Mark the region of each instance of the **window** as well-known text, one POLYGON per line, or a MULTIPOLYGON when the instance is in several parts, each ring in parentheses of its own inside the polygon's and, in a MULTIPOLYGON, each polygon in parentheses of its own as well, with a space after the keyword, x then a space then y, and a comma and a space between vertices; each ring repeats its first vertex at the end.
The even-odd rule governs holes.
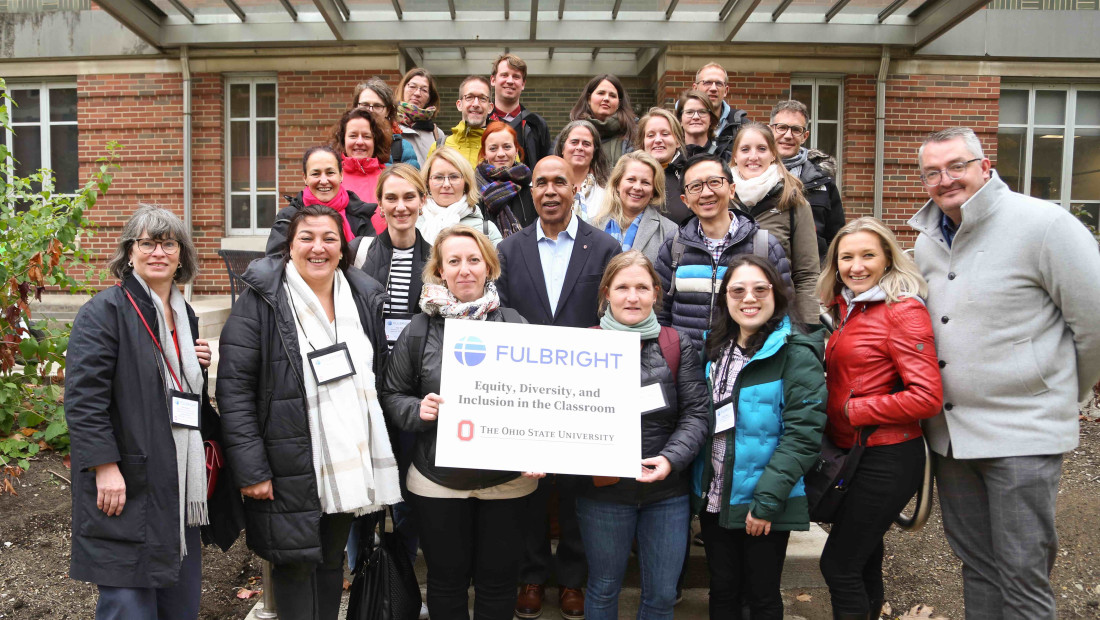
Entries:
POLYGON ((806 105, 811 114, 810 125, 811 132, 806 147, 815 148, 835 157, 839 163, 841 159, 841 122, 843 82, 838 78, 801 77, 791 79, 791 98, 806 105))
POLYGON ((1087 222, 1095 224, 1100 217, 1100 86, 1044 85, 1003 85, 1000 96, 997 156, 997 170, 1002 179, 1015 191, 1055 202, 1077 213, 1087 222))
MULTIPOLYGON (((10 111, 11 131, 6 132, 4 139, 14 162, 9 162, 10 172, 17 176, 28 177, 44 167, 53 171, 53 191, 65 194, 76 193, 79 185, 78 131, 77 120, 77 93, 74 83, 50 83, 46 84, 7 84, 7 90, 15 105, 10 111)), ((34 191, 42 189, 37 183, 33 185, 34 191)))
POLYGON ((230 78, 227 85, 227 136, 226 141, 227 217, 229 233, 243 235, 262 235, 267 233, 274 221, 277 210, 277 103, 276 84, 274 76, 250 78, 230 78))

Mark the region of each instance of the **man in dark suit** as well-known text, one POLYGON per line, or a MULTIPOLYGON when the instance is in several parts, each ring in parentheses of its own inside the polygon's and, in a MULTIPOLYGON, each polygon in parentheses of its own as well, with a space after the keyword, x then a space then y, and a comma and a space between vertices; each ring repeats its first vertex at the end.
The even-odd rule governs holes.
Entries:
MULTIPOLYGON (((607 264, 622 249, 614 238, 575 217, 572 211, 573 191, 566 174, 567 164, 562 158, 551 156, 539 161, 533 170, 531 192, 539 219, 521 231, 506 238, 498 247, 502 272, 497 284, 501 305, 515 309, 530 323, 568 327, 585 328, 598 324, 597 307, 598 287, 607 264)), ((581 588, 585 585, 587 569, 575 511, 575 492, 567 476, 541 478, 538 490, 529 496, 528 521, 525 525, 526 549, 520 572, 521 587, 514 612, 521 618, 536 618, 541 614, 545 585, 550 575, 551 562, 548 505, 553 486, 559 490, 558 517, 560 532, 555 568, 562 616, 568 620, 579 620, 584 618, 584 598, 581 588)))

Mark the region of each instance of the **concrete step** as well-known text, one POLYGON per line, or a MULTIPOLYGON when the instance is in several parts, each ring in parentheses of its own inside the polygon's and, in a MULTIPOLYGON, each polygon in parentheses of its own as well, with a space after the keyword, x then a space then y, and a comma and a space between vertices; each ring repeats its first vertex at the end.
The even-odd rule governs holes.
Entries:
POLYGON ((231 298, 227 295, 218 295, 216 296, 197 296, 192 299, 191 305, 199 320, 199 338, 214 340, 218 338, 222 328, 230 313, 231 307, 231 298))

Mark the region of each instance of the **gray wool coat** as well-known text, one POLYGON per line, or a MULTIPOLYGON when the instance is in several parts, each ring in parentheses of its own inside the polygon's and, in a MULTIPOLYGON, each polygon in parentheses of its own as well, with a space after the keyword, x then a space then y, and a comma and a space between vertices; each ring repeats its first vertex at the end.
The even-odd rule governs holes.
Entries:
POLYGON ((950 248, 941 231, 942 210, 930 200, 908 223, 920 233, 915 246, 915 260, 929 284, 928 309, 932 318, 943 381, 945 410, 925 422, 924 429, 932 450, 945 456, 950 445, 956 458, 966 459, 1061 454, 1078 446, 1078 405, 1100 376, 1100 253, 1095 239, 1076 218, 1060 206, 1011 191, 994 171, 989 181, 963 207, 963 220, 950 248))

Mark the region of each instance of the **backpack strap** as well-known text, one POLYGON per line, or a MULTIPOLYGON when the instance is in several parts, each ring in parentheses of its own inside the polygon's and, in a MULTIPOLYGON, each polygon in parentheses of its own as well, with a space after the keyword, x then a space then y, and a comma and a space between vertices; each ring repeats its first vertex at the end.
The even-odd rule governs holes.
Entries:
POLYGON ((757 256, 765 259, 769 258, 768 248, 769 250, 769 234, 767 230, 759 227, 754 236, 753 247, 753 253, 757 256))
POLYGON ((686 246, 681 239, 679 229, 673 237, 671 248, 671 276, 670 287, 665 296, 671 296, 675 294, 676 280, 676 272, 686 250, 686 246))
POLYGON ((429 327, 430 319, 426 314, 418 313, 411 320, 406 329, 409 335, 411 349, 414 353, 413 363, 416 374, 416 382, 418 391, 421 385, 422 375, 423 361, 426 349, 427 332, 429 327))
POLYGON ((676 383, 681 359, 681 355, 680 342, 678 333, 674 328, 667 326, 662 326, 659 333, 658 340, 662 353, 668 365, 673 377, 674 383, 676 383))
POLYGON ((395 135, 391 145, 391 162, 396 163, 402 163, 403 157, 403 148, 404 139, 399 135, 395 135))

